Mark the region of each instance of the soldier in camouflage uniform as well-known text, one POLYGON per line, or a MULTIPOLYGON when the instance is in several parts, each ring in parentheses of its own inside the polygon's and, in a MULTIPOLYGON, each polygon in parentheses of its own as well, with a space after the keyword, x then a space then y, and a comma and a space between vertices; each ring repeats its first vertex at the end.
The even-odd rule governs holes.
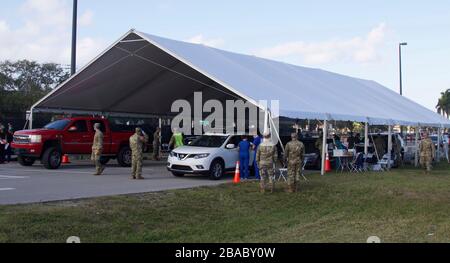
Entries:
POLYGON ((374 138, 374 143, 377 155, 378 155, 378 159, 380 160, 383 158, 387 151, 386 150, 385 144, 385 140, 384 140, 382 135, 380 134, 379 133, 375 139, 374 138))
POLYGON ((288 165, 288 192, 292 193, 297 191, 297 184, 300 179, 300 174, 304 158, 305 150, 304 144, 298 140, 298 134, 294 133, 291 135, 292 139, 286 146, 285 149, 285 153, 286 161, 288 165))
POLYGON ((431 172, 433 159, 435 156, 435 148, 434 144, 430 138, 428 137, 428 133, 424 133, 424 137, 420 144, 419 148, 420 156, 420 163, 423 168, 426 169, 426 173, 427 173, 431 172))
POLYGON ((158 127, 153 136, 153 158, 155 161, 159 161, 160 159, 160 147, 161 133, 161 129, 158 127))
POLYGON ((143 133, 141 128, 136 128, 136 131, 134 135, 130 137, 129 141, 130 143, 130 147, 132 151, 132 179, 137 179, 141 180, 145 178, 142 177, 142 171, 143 153, 144 147, 148 140, 148 136, 143 133))
POLYGON ((104 167, 101 163, 101 161, 100 161, 103 149, 103 138, 104 138, 103 134, 101 130, 101 124, 99 123, 95 123, 94 126, 95 133, 93 143, 92 149, 91 160, 94 161, 96 167, 96 171, 95 176, 98 176, 102 174, 105 168, 104 167))
MULTIPOLYGON (((315 147, 318 149, 320 154, 319 158, 321 161, 323 151, 323 134, 324 133, 320 132, 319 137, 316 141, 315 143, 315 147)), ((319 162, 321 163, 323 162, 319 162)))
POLYGON ((260 190, 263 194, 266 190, 266 186, 268 180, 269 182, 270 192, 274 192, 274 167, 278 157, 277 149, 275 145, 271 142, 271 138, 270 134, 265 134, 263 143, 261 143, 257 151, 256 157, 256 161, 260 171, 261 180, 260 181, 260 190))

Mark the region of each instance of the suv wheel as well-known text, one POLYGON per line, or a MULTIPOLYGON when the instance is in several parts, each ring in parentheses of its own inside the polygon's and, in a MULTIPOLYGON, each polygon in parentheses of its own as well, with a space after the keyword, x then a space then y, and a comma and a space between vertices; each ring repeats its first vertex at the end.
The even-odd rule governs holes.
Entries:
POLYGON ((25 157, 21 156, 18 156, 18 161, 20 165, 25 166, 32 166, 34 164, 35 160, 34 158, 25 157))
POLYGON ((126 146, 124 147, 122 147, 119 152, 117 158, 117 160, 120 166, 125 167, 131 167, 132 155, 130 147, 126 146))
POLYGON ((210 169, 210 179, 213 180, 218 180, 222 178, 224 174, 224 165, 220 160, 216 160, 212 162, 210 169))
POLYGON ((60 150, 55 147, 51 147, 47 149, 46 149, 42 157, 41 161, 45 168, 50 169, 52 170, 57 169, 60 167, 61 163, 62 154, 60 150))

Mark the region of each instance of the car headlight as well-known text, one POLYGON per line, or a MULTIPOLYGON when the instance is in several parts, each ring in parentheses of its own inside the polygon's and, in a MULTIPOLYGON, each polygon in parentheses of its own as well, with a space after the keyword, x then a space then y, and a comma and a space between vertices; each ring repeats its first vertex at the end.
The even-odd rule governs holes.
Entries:
POLYGON ((211 154, 204 153, 206 154, 196 154, 194 157, 194 159, 201 159, 206 158, 211 154))
POLYGON ((42 141, 42 136, 40 135, 30 135, 30 142, 33 143, 41 143, 42 141))

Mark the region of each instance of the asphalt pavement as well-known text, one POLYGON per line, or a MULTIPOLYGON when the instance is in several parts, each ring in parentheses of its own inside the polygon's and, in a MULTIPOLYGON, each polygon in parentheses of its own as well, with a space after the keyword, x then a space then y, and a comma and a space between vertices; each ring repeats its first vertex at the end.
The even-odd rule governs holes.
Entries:
POLYGON ((79 199, 106 196, 143 193, 177 189, 182 189, 206 186, 213 186, 225 183, 231 181, 231 176, 226 176, 226 178, 219 181, 211 181, 208 177, 202 176, 187 176, 182 178, 174 177, 171 173, 166 170, 166 162, 159 162, 145 161, 143 171, 144 180, 130 180, 130 168, 124 168, 117 165, 112 161, 107 167, 103 176, 93 176, 95 168, 90 162, 84 161, 78 161, 71 164, 63 165, 59 170, 47 170, 42 165, 37 164, 31 167, 23 167, 15 162, 8 164, 0 164, 0 205, 33 203, 79 199))

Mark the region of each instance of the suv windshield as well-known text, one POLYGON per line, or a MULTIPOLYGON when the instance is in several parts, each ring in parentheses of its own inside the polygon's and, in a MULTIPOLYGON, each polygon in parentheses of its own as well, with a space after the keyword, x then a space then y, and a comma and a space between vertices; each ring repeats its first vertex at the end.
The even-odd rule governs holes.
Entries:
POLYGON ((203 135, 205 136, 201 136, 195 140, 189 145, 191 146, 200 147, 204 147, 217 148, 222 146, 227 138, 227 136, 209 136, 203 135))
POLYGON ((63 130, 70 122, 70 120, 64 119, 66 120, 62 120, 56 121, 46 125, 44 128, 44 129, 53 130, 63 130))

